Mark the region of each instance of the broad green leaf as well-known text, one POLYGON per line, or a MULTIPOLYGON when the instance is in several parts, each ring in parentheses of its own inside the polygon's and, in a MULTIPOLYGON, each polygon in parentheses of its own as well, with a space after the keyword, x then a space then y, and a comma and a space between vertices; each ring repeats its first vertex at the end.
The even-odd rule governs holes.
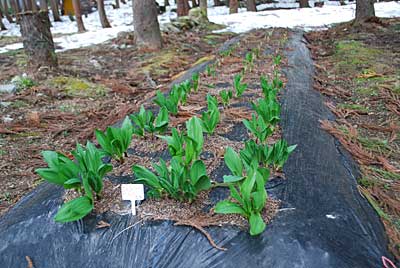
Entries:
POLYGON ((70 179, 66 181, 65 181, 63 185, 65 189, 69 189, 76 188, 80 187, 81 183, 81 180, 78 178, 74 178, 70 179))
POLYGON ((54 219, 55 219, 56 222, 62 222, 62 223, 75 221, 81 219, 85 216, 90 213, 90 212, 93 208, 93 204, 91 200, 87 197, 83 196, 70 201, 62 205, 62 206, 58 211, 54 219))
POLYGON ((192 185, 196 185, 196 184, 201 177, 206 176, 207 176, 206 169, 205 165, 204 165, 203 161, 199 160, 198 160, 194 162, 190 169, 190 177, 192 184, 192 185))
POLYGON ((266 227, 266 225, 262 218, 260 213, 252 213, 250 216, 249 220, 250 230, 250 235, 254 236, 257 235, 261 234, 265 229, 266 227))
POLYGON ((224 183, 232 183, 241 181, 246 177, 240 176, 228 175, 224 175, 223 178, 224 183))
POLYGON ((225 214, 239 214, 245 217, 247 217, 247 215, 245 211, 240 205, 227 200, 223 200, 223 201, 218 202, 215 207, 215 211, 216 213, 225 214))
POLYGON ((225 152, 224 159, 226 164, 233 174, 233 175, 238 176, 242 176, 243 172, 243 165, 241 160, 237 153, 230 147, 228 147, 225 152))

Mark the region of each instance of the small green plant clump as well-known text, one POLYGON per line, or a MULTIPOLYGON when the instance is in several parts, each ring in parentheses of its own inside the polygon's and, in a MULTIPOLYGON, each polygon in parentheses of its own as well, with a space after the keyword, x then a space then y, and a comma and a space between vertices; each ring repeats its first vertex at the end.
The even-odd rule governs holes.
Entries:
POLYGON ((156 198, 160 198, 166 195, 170 197, 181 201, 186 200, 192 202, 201 191, 208 190, 211 186, 211 181, 207 174, 205 165, 199 158, 200 154, 202 150, 204 141, 203 137, 202 124, 200 119, 196 117, 192 117, 186 124, 186 133, 179 133, 177 129, 172 129, 172 136, 159 136, 168 143, 169 152, 173 156, 169 166, 161 159, 159 164, 152 165, 156 173, 154 173, 145 167, 138 165, 134 165, 132 169, 136 177, 136 182, 146 184, 150 189, 148 196, 156 198))
POLYGON ((112 170, 111 164, 104 164, 102 160, 104 154, 88 141, 85 149, 82 145, 77 144, 76 150, 73 151, 74 161, 63 154, 52 151, 43 151, 42 154, 49 167, 36 169, 36 173, 42 178, 48 182, 63 186, 66 189, 75 189, 83 194, 82 196, 63 204, 55 216, 55 221, 64 223, 79 220, 91 212, 94 206, 94 195, 99 197, 103 188, 103 177, 112 170))
POLYGON ((121 163, 123 163, 124 159, 124 155, 128 148, 131 142, 133 133, 133 129, 131 121, 127 116, 122 124, 121 128, 107 127, 105 133, 99 130, 95 130, 95 135, 98 142, 105 154, 115 159, 121 163))
POLYGON ((199 73, 196 73, 192 75, 192 80, 191 78, 192 85, 192 89, 193 87, 194 92, 197 92, 199 87, 200 76, 199 73))
POLYGON ((234 88, 236 93, 236 97, 241 97, 246 89, 247 89, 247 85, 246 83, 242 83, 242 75, 238 74, 234 76, 234 88))
POLYGON ((221 99, 221 101, 224 107, 230 106, 229 105, 230 101, 233 97, 233 92, 230 90, 222 90, 219 94, 219 95, 221 99))
POLYGON ((157 91, 156 97, 154 101, 160 108, 165 107, 168 111, 170 113, 174 115, 178 114, 178 104, 185 105, 187 100, 188 95, 191 93, 192 87, 193 82, 193 88, 197 88, 194 90, 197 90, 199 80, 196 76, 191 79, 197 79, 197 83, 196 80, 187 80, 179 84, 174 85, 166 98, 161 91, 157 91))
POLYGON ((253 69, 255 56, 253 52, 248 52, 247 54, 246 52, 244 63, 244 72, 248 72, 247 71, 251 72, 252 70, 253 69))
POLYGON ((239 214, 246 218, 249 222, 251 235, 256 235, 260 234, 265 230, 266 226, 261 214, 265 206, 267 198, 267 194, 265 189, 265 185, 269 177, 269 173, 268 169, 262 169, 258 167, 258 163, 254 162, 245 168, 240 157, 232 148, 228 147, 224 157, 226 164, 232 173, 230 176, 224 176, 224 183, 228 184, 230 191, 230 196, 235 201, 225 200, 218 202, 215 208, 215 213, 230 214, 239 214))
POLYGON ((168 111, 166 107, 161 107, 159 112, 156 117, 152 111, 145 109, 143 104, 140 109, 139 113, 130 115, 130 119, 132 120, 133 124, 133 133, 139 136, 144 137, 146 132, 153 134, 157 132, 158 133, 163 134, 167 130, 169 123, 168 111))
POLYGON ((208 111, 202 113, 202 124, 204 132, 208 133, 209 135, 213 134, 218 123, 220 119, 220 113, 218 107, 218 103, 217 98, 207 94, 208 111))
POLYGON ((21 76, 15 76, 11 81, 11 83, 15 85, 17 89, 17 91, 20 91, 28 89, 36 85, 36 84, 32 79, 25 75, 21 76))

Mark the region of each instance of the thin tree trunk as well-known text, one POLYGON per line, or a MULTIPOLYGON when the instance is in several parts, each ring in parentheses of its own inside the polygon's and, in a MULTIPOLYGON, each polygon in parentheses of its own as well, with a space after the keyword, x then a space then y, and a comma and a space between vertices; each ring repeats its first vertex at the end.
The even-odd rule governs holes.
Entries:
POLYGON ((31 0, 31 8, 32 6, 31 10, 36 12, 37 10, 38 12, 38 8, 35 0, 31 0))
POLYGON ((214 0, 214 6, 222 6, 225 4, 219 0, 214 0))
POLYGON ((14 14, 16 19, 16 23, 19 23, 19 15, 18 15, 21 9, 20 9, 19 5, 16 0, 12 0, 10 1, 14 14))
POLYGON ((355 23, 361 23, 366 21, 367 20, 375 17, 374 0, 357 0, 356 3, 356 12, 355 23))
POLYGON ((40 9, 43 11, 48 11, 48 5, 46 0, 40 0, 40 9))
POLYGON ((206 19, 207 17, 207 0, 200 0, 200 9, 203 17, 204 16, 206 19))
POLYGON ((199 7, 199 3, 195 0, 192 0, 192 7, 199 7))
POLYGON ((230 0, 229 3, 229 12, 230 14, 237 13, 238 13, 238 8, 239 4, 238 0, 230 0))
POLYGON ((189 6, 187 0, 176 0, 177 6, 177 13, 178 17, 183 16, 187 16, 189 12, 189 6))
POLYGON ((310 7, 309 4, 308 0, 299 0, 299 4, 300 8, 309 8, 310 7))
POLYGON ((164 4, 165 8, 166 6, 170 6, 169 0, 164 0, 164 4))
POLYGON ((119 9, 120 7, 120 1, 119 0, 115 0, 115 9, 119 9))
POLYGON ((158 12, 157 7, 154 0, 134 0, 132 5, 133 9, 133 17, 134 33, 136 44, 140 47, 144 47, 157 50, 162 47, 162 39, 157 16, 158 16, 158 12))
POLYGON ((119 0, 121 1, 121 3, 125 4, 128 3, 124 0, 119 0))
POLYGON ((1 8, 0 9, 0 31, 7 30, 7 29, 4 24, 2 20, 3 18, 3 14, 1 8))
POLYGON ((48 17, 48 12, 44 11, 37 12, 30 12, 21 14, 20 19, 20 27, 25 53, 28 59, 28 72, 35 73, 41 67, 57 67, 58 64, 53 41, 50 29, 50 21, 48 17))
POLYGON ((12 17, 9 12, 8 0, 7 2, 7 0, 3 0, 3 2, 4 14, 3 14, 7 19, 10 22, 8 23, 13 23, 14 21, 12 17))
POLYGON ((247 0, 247 11, 257 12, 256 4, 255 0, 247 0))
MULTIPOLYGON (((111 26, 107 18, 105 11, 104 4, 104 0, 97 0, 97 4, 99 15, 100 21, 103 28, 111 28, 111 26)), ((139 1, 141 0, 137 0, 139 1)))
POLYGON ((50 1, 50 5, 52 12, 53 16, 53 20, 56 21, 62 21, 60 15, 57 1, 59 0, 50 0, 49 3, 50 1))
POLYGON ((78 32, 85 32, 86 30, 83 23, 81 11, 80 0, 72 0, 73 6, 74 11, 77 24, 78 30, 78 32))

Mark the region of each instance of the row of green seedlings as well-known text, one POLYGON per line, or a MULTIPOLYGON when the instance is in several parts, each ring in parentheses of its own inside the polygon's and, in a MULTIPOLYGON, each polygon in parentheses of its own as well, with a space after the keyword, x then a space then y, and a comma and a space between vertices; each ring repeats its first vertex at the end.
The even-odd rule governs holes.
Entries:
POLYGON ((262 217, 262 212, 265 206, 267 199, 267 194, 265 188, 267 182, 270 175, 270 167, 274 170, 280 170, 296 147, 296 145, 288 146, 287 142, 281 139, 271 146, 267 144, 267 139, 275 132, 277 125, 280 120, 280 106, 277 98, 277 94, 283 83, 275 79, 270 83, 263 77, 261 77, 261 86, 265 97, 260 99, 255 103, 251 103, 255 111, 252 115, 252 119, 243 121, 244 125, 255 138, 245 142, 245 148, 241 150, 238 155, 232 148, 227 148, 224 158, 226 164, 233 175, 224 176, 224 183, 229 186, 231 200, 225 200, 218 203, 215 208, 215 212, 227 214, 239 214, 248 219, 250 228, 250 235, 256 235, 260 234, 265 230, 266 225, 262 217))
MULTIPOLYGON (((72 159, 59 152, 51 151, 43 151, 42 156, 49 167, 36 169, 36 173, 43 179, 51 183, 63 186, 66 189, 74 189, 81 194, 81 196, 63 204, 55 216, 55 221, 60 222, 69 222, 79 220, 88 214, 93 210, 95 199, 101 198, 101 193, 103 189, 103 180, 106 174, 112 170, 113 166, 103 162, 104 157, 110 157, 121 163, 124 163, 124 157, 131 142, 133 134, 141 137, 145 136, 145 132, 153 134, 158 133, 160 134, 165 133, 168 128, 169 120, 168 109, 162 105, 157 116, 151 111, 147 110, 142 105, 139 112, 124 119, 121 127, 117 128, 113 127, 108 127, 105 132, 98 130, 95 131, 96 139, 101 148, 100 150, 92 143, 88 141, 86 146, 77 144, 76 149, 71 152, 72 159)), ((219 120, 219 112, 217 108, 216 100, 209 97, 209 111, 203 113, 203 120, 201 126, 205 128, 207 133, 212 133, 219 120)), ((196 73, 192 78, 191 83, 186 81, 174 88, 187 89, 190 85, 196 92, 198 87, 198 76, 196 73)))
MULTIPOLYGON (((243 215, 249 222, 251 235, 257 235, 263 232, 266 226, 261 214, 267 200, 265 186, 270 175, 270 166, 275 170, 281 169, 296 146, 288 146, 286 141, 280 140, 270 147, 266 142, 267 138, 272 135, 279 121, 280 107, 276 97, 283 83, 277 79, 277 72, 270 84, 265 77, 261 77, 261 86, 265 97, 252 105, 256 113, 252 115, 253 120, 245 120, 244 124, 255 137, 257 141, 251 140, 245 143, 245 148, 238 154, 229 146, 226 150, 224 157, 225 162, 232 174, 224 177, 224 184, 230 188, 231 198, 235 201, 225 200, 216 204, 215 212, 226 214, 231 213, 243 215)), ((204 122, 196 117, 192 117, 186 124, 186 131, 180 132, 176 129, 172 129, 172 136, 159 136, 167 142, 172 159, 169 165, 161 159, 159 164, 153 164, 154 172, 140 165, 134 165, 132 168, 138 182, 145 184, 150 188, 148 195, 155 198, 170 197, 180 201, 187 201, 192 202, 200 192, 211 188, 211 181, 208 175, 203 161, 199 159, 204 141, 203 136, 204 122)), ((217 106, 216 98, 208 95, 207 100, 209 108, 217 106)))

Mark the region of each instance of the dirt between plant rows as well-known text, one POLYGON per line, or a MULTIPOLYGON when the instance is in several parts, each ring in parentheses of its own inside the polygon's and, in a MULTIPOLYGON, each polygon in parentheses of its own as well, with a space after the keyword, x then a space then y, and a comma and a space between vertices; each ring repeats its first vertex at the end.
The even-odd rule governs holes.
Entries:
POLYGON ((337 117, 336 122, 325 121, 320 123, 323 129, 334 135, 351 154, 361 167, 361 176, 357 178, 359 185, 359 190, 368 200, 383 220, 390 242, 390 249, 399 259, 400 255, 400 129, 400 19, 386 19, 359 27, 348 24, 343 24, 326 31, 310 33, 307 37, 311 43, 310 48, 313 54, 316 70, 315 89, 321 91, 326 97, 326 104, 337 117))

